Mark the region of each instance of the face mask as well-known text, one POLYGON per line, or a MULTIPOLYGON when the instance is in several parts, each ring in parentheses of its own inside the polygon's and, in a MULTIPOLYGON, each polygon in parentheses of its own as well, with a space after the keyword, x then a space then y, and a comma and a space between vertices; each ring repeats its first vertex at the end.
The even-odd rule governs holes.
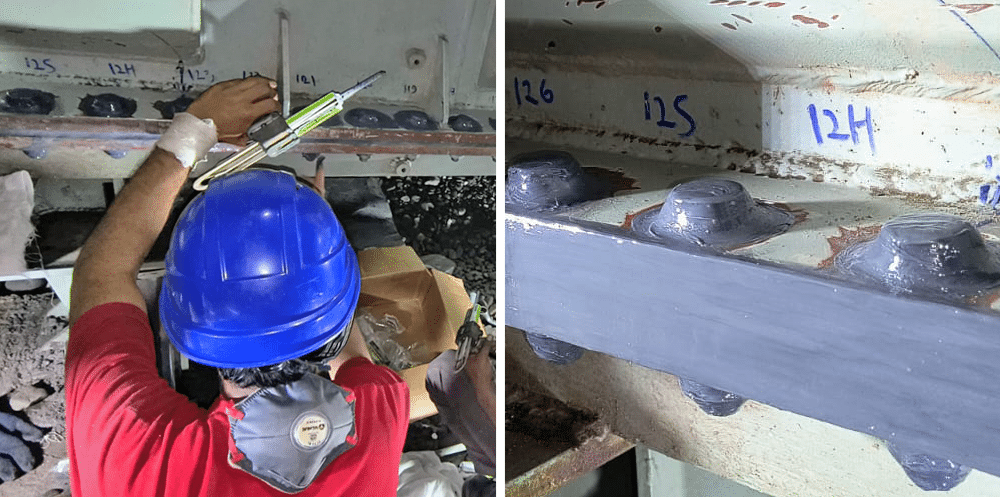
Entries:
POLYGON ((355 397, 353 392, 340 387, 325 378, 309 373, 297 381, 275 387, 261 389, 227 410, 230 420, 230 441, 229 460, 230 464, 251 474, 284 493, 296 493, 306 488, 335 459, 357 443, 354 420, 355 397))

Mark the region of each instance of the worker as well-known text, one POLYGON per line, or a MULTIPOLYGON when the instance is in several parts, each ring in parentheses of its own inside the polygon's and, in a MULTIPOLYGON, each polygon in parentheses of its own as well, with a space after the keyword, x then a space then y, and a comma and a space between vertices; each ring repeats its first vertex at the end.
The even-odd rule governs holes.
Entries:
POLYGON ((174 119, 82 248, 73 273, 66 364, 66 414, 72 495, 77 496, 192 496, 333 495, 394 496, 409 414, 408 388, 390 369, 372 364, 360 332, 352 325, 360 287, 357 259, 331 209, 313 187, 282 171, 250 170, 217 179, 182 212, 172 235, 157 311, 164 333, 185 357, 219 369, 221 395, 209 409, 202 409, 171 388, 157 373, 153 335, 144 298, 136 284, 137 271, 166 223, 175 199, 191 170, 217 141, 240 145, 247 143, 246 131, 255 120, 279 109, 274 82, 260 77, 214 84, 174 119))
POLYGON ((496 465, 496 401, 495 372, 490 357, 491 347, 485 345, 480 351, 469 356, 465 368, 455 372, 456 350, 446 350, 430 363, 425 381, 430 398, 437 408, 444 424, 467 447, 467 456, 473 463, 477 475, 465 481, 462 490, 462 497, 482 497, 496 495, 495 469, 496 465))

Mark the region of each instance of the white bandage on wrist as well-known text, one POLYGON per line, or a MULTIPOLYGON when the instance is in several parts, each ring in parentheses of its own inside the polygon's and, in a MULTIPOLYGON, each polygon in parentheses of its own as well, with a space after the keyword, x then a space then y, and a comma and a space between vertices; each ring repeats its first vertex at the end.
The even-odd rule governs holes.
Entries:
POLYGON ((212 119, 199 119, 193 115, 185 112, 176 114, 171 124, 155 145, 161 149, 172 153, 185 168, 191 168, 197 163, 205 160, 208 152, 218 141, 217 131, 212 119))

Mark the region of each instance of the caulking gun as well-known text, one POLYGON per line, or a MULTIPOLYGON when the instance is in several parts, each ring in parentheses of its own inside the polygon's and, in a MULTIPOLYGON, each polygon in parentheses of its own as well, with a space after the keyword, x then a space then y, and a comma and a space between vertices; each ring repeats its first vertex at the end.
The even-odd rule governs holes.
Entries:
POLYGON ((341 93, 329 92, 307 106, 286 120, 279 112, 272 113, 259 120, 251 126, 247 133, 252 143, 239 152, 225 159, 214 168, 202 175, 194 184, 194 190, 204 191, 212 179, 243 170, 266 157, 275 157, 295 146, 304 135, 343 110, 344 102, 358 92, 372 85, 386 71, 379 71, 341 93))

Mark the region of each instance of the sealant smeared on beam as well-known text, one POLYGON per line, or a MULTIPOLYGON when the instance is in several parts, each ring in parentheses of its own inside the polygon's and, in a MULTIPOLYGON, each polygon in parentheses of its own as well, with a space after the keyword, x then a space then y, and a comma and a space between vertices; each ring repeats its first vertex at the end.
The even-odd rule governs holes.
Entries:
POLYGON ((929 491, 948 491, 964 481, 971 468, 954 462, 945 458, 938 458, 926 454, 910 452, 891 443, 886 443, 887 447, 892 455, 903 468, 906 474, 919 488, 929 491))
POLYGON ((542 335, 526 332, 525 334, 528 343, 535 354, 539 357, 549 362, 559 365, 565 365, 573 363, 581 357, 586 349, 584 349, 575 345, 542 335))
POLYGON ((662 208, 658 211, 651 211, 638 214, 632 221, 632 229, 635 234, 651 240, 673 239, 684 241, 698 245, 725 250, 757 243, 785 232, 795 221, 794 215, 780 207, 753 200, 742 185, 734 181, 712 178, 706 178, 682 183, 671 190, 662 208))
POLYGON ((433 131, 438 129, 438 123, 426 113, 422 111, 410 110, 403 110, 394 114, 393 118, 399 125, 406 129, 420 131, 433 131))
POLYGON ((836 267, 850 278, 860 280, 897 294, 906 293, 937 299, 966 299, 1000 285, 1000 246, 986 243, 974 226, 958 216, 936 213, 923 213, 900 216, 883 225, 876 239, 849 247, 842 251, 835 260, 836 267))
POLYGON ((182 95, 176 99, 169 101, 158 101, 154 103, 153 107, 160 112, 164 119, 172 120, 176 114, 185 112, 186 110, 194 100, 190 96, 182 95))
POLYGON ((449 117, 448 124, 455 132, 482 132, 483 128, 481 124, 473 118, 464 114, 460 114, 449 117))
POLYGON ((507 174, 506 201, 508 208, 534 213, 554 212, 579 203, 609 196, 611 192, 609 188, 602 186, 599 181, 587 174, 573 156, 565 152, 557 151, 538 151, 514 156, 507 174))
POLYGON ((81 100, 79 108, 86 116, 95 117, 109 117, 122 118, 131 117, 137 109, 137 105, 135 100, 111 93, 96 95, 89 95, 81 100))
POLYGON ((389 115, 373 109, 359 108, 355 108, 348 111, 344 114, 344 120, 353 126, 360 128, 368 128, 387 129, 398 128, 397 124, 389 115))
POLYGON ((23 114, 47 115, 51 113, 55 105, 55 96, 54 94, 34 89, 19 88, 6 91, 0 101, 0 112, 23 114))
POLYGON ((710 387, 685 378, 678 378, 682 390, 685 395, 691 399, 706 413, 710 415, 722 417, 731 415, 738 411, 739 409, 747 399, 732 393, 710 387))

